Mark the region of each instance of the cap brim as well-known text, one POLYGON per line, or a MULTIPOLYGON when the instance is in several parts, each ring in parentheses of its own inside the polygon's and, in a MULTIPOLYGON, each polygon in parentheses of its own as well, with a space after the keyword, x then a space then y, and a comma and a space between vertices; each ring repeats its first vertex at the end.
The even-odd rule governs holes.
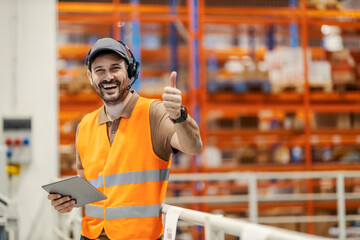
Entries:
POLYGON ((89 64, 91 64, 94 59, 99 55, 102 53, 100 52, 108 51, 116 53, 126 60, 127 63, 129 63, 127 57, 126 59, 126 55, 123 52, 115 50, 112 48, 102 47, 104 48, 97 49, 93 52, 91 54, 89 58, 89 64))

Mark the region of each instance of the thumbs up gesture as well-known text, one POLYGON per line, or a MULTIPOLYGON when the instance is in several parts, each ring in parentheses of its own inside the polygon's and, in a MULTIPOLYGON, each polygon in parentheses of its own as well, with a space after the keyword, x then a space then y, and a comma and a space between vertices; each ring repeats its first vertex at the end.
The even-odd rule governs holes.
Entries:
POLYGON ((170 76, 170 86, 165 87, 164 90, 162 97, 163 97, 163 101, 165 108, 171 119, 176 119, 180 117, 181 113, 181 105, 182 101, 181 92, 180 90, 176 88, 176 80, 177 72, 173 71, 170 76))

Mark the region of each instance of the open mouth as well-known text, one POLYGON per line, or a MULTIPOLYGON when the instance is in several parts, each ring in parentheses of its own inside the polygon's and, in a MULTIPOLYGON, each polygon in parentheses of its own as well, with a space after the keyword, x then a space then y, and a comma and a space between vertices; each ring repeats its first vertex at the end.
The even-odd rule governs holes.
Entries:
POLYGON ((106 90, 110 90, 114 89, 118 87, 118 84, 112 83, 114 84, 103 84, 101 87, 106 90))
POLYGON ((104 90, 114 89, 119 85, 116 84, 106 84, 102 85, 102 88, 106 89, 104 90))

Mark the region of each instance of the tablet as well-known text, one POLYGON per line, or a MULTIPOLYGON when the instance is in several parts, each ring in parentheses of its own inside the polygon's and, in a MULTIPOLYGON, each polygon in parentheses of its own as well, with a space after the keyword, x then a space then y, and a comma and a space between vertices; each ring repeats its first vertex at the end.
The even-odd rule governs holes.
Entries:
POLYGON ((42 186, 43 189, 49 193, 54 193, 59 194, 63 196, 70 196, 71 198, 76 200, 76 206, 74 207, 79 207, 87 204, 107 199, 107 197, 88 182, 80 176, 72 177, 48 184, 42 186))

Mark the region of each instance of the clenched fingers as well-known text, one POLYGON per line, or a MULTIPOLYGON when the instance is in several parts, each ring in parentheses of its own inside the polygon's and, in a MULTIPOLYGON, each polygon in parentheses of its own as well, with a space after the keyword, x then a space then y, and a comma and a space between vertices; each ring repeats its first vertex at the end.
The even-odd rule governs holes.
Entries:
POLYGON ((163 93, 162 98, 163 96, 163 101, 167 101, 176 103, 181 104, 182 100, 181 93, 179 94, 163 93))
POLYGON ((69 212, 74 208, 76 204, 75 200, 70 200, 72 201, 69 201, 57 206, 57 207, 54 208, 61 213, 65 213, 69 212))
POLYGON ((167 87, 164 88, 164 94, 169 94, 180 95, 181 97, 181 90, 179 90, 179 89, 167 86, 167 87))
POLYGON ((48 198, 49 200, 53 200, 61 198, 61 195, 59 194, 48 194, 48 198))
POLYGON ((76 204, 76 201, 71 199, 69 196, 61 197, 61 195, 57 194, 49 194, 48 197, 49 200, 51 200, 51 204, 55 209, 61 213, 65 213, 71 211, 76 204))
POLYGON ((177 103, 172 102, 164 101, 164 107, 167 109, 171 109, 178 110, 180 109, 180 105, 177 103))

